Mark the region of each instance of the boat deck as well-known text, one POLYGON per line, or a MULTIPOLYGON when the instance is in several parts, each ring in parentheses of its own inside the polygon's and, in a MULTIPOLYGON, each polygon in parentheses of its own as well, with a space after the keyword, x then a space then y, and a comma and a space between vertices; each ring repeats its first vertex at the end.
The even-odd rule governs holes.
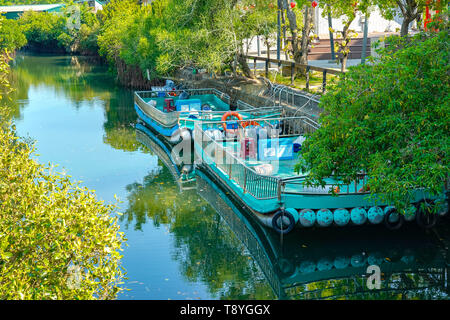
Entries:
MULTIPOLYGON (((247 167, 260 175, 273 177, 283 179, 288 179, 285 185, 284 192, 293 193, 297 193, 328 194, 333 187, 340 184, 339 192, 346 193, 356 193, 360 192, 364 185, 362 180, 357 183, 342 186, 342 182, 331 178, 325 180, 327 186, 323 187, 314 187, 303 185, 303 179, 309 172, 295 172, 295 166, 299 161, 300 153, 296 153, 292 152, 292 157, 289 159, 278 159, 270 160, 260 159, 260 154, 263 150, 255 150, 257 157, 243 159, 240 155, 240 150, 241 146, 239 142, 233 141, 223 141, 222 144, 225 150, 243 163, 247 167)), ((292 144, 300 137, 288 137, 277 140, 281 142, 281 140, 292 148, 292 144)))
MULTIPOLYGON (((224 111, 229 110, 229 105, 213 94, 201 94, 199 95, 191 95, 188 99, 198 99, 201 101, 201 105, 206 104, 210 106, 212 111, 224 111)), ((156 105, 155 107, 162 112, 165 104, 165 100, 169 98, 173 99, 174 103, 179 100, 179 96, 171 96, 169 97, 166 96, 162 97, 144 98, 143 100, 147 103, 151 101, 156 101, 156 105)))

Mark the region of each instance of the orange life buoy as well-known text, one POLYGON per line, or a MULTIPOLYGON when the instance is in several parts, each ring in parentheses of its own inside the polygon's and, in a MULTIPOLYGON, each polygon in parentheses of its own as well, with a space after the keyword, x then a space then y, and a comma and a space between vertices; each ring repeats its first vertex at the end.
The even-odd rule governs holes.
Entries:
POLYGON ((243 120, 243 118, 238 112, 234 111, 227 111, 222 117, 221 121, 223 122, 222 124, 225 132, 226 130, 227 132, 226 123, 227 119, 231 117, 234 117, 241 121, 243 120))
POLYGON ((172 92, 168 92, 168 95, 171 96, 177 96, 176 92, 170 91, 172 92))
POLYGON ((257 122, 252 120, 250 121, 246 121, 241 123, 242 127, 244 128, 248 126, 259 126, 261 125, 257 122))

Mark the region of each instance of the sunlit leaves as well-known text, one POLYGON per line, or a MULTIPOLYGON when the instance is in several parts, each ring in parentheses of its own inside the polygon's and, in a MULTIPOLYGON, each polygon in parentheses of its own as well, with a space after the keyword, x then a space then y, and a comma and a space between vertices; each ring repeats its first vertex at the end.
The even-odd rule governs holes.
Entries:
MULTIPOLYGON (((32 159, 34 148, 16 135, 14 126, 10 123, 8 101, 4 99, 0 101, 0 299, 114 299, 120 289, 123 273, 120 267, 121 249, 124 238, 114 216, 115 206, 105 204, 97 199, 94 193, 71 181, 67 175, 54 173, 54 168, 43 166, 32 159)), ((7 74, 9 70, 6 61, 5 54, 0 54, 0 92, 9 94, 7 74)))

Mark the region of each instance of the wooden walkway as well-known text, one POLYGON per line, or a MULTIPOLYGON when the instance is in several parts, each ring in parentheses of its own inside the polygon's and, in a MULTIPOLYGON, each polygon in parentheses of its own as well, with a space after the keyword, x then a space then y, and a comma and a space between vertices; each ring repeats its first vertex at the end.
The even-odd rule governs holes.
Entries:
POLYGON ((295 75, 298 69, 306 69, 306 88, 308 91, 310 83, 309 84, 310 72, 313 71, 322 72, 323 75, 322 80, 322 91, 325 92, 327 79, 326 78, 327 74, 340 75, 342 72, 338 70, 302 64, 291 61, 279 59, 269 59, 266 57, 245 55, 243 57, 249 60, 253 60, 253 71, 256 76, 256 67, 257 61, 263 61, 265 64, 265 75, 267 79, 269 75, 269 67, 270 63, 274 63, 278 65, 278 67, 285 66, 289 66, 291 71, 291 85, 294 81, 295 75))

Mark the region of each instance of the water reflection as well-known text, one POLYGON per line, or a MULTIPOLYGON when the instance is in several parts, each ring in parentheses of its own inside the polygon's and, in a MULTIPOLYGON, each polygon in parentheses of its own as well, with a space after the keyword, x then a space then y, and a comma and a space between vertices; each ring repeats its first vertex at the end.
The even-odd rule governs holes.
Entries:
POLYGON ((364 228, 345 231, 339 230, 300 230, 281 239, 279 235, 262 227, 244 211, 239 210, 239 205, 203 172, 199 172, 198 184, 199 192, 217 211, 227 222, 237 236, 246 246, 261 268, 278 298, 283 299, 440 299, 448 297, 448 271, 445 259, 446 252, 439 247, 434 238, 427 235, 419 228, 411 228, 400 233, 385 232, 380 228, 364 228), (381 290, 370 290, 367 286, 367 269, 368 265, 378 265, 381 270, 381 290))
MULTIPOLYGON (((137 116, 132 107, 132 92, 117 85, 106 66, 96 63, 96 60, 88 57, 43 55, 18 55, 14 61, 13 70, 11 74, 12 85, 16 89, 13 94, 11 109, 11 116, 18 120, 22 119, 22 109, 28 105, 30 92, 34 90, 45 92, 47 88, 52 88, 52 94, 59 96, 62 101, 69 100, 73 108, 78 109, 83 107, 94 108, 99 105, 104 109, 105 119, 103 124, 104 132, 103 141, 116 149, 128 151, 137 151, 142 145, 135 140, 134 129, 130 126, 136 122, 137 116)), ((41 103, 45 105, 46 101, 44 99, 41 103)))
MULTIPOLYGON (((233 238, 222 232, 218 221, 223 219, 246 248, 259 266, 277 298, 284 299, 439 299, 447 298, 448 272, 444 256, 446 252, 441 251, 434 238, 414 226, 399 232, 392 232, 376 226, 330 230, 300 230, 282 238, 271 230, 264 228, 246 212, 242 210, 238 200, 228 193, 205 172, 197 170, 196 175, 197 192, 219 215, 210 214, 208 221, 203 220, 206 207, 202 201, 188 206, 190 210, 183 210, 179 202, 177 207, 171 207, 172 199, 154 212, 154 221, 162 221, 170 225, 170 230, 176 234, 178 247, 188 249, 188 254, 177 256, 185 267, 184 273, 192 276, 198 272, 204 276, 217 274, 217 270, 231 261, 239 261, 239 254, 234 251, 233 238), (370 290, 367 286, 367 267, 371 265, 378 265, 381 270, 381 290, 370 290), (210 268, 206 270, 196 268, 195 263, 202 259, 200 252, 208 252, 208 257, 205 261, 210 268), (205 238, 210 244, 209 249, 202 250, 205 238), (193 231, 202 234, 200 237, 193 236, 193 231)), ((161 193, 157 180, 149 178, 149 183, 140 189, 147 191, 147 197, 138 191, 138 197, 145 199, 146 209, 159 200, 153 198, 161 193)), ((146 143, 161 159, 170 157, 168 147, 160 147, 153 135, 154 144, 146 143)), ((165 161, 168 175, 171 171, 173 182, 180 181, 180 174, 173 161, 165 161)), ((204 278, 209 284, 215 278, 204 278)), ((132 212, 139 212, 141 217, 144 212, 133 209, 132 212)), ((174 183, 173 196, 177 198, 174 183)), ((186 194, 186 198, 191 198, 191 194, 186 194)), ((135 221, 142 221, 137 216, 135 221)))
POLYGON ((198 196, 198 188, 195 180, 182 181, 180 168, 175 165, 170 155, 170 150, 149 131, 144 132, 141 126, 141 130, 136 130, 137 139, 159 157, 161 165, 157 174, 151 173, 146 176, 142 183, 134 183, 127 186, 129 207, 121 219, 127 220, 128 226, 133 225, 135 229, 141 230, 142 226, 150 221, 156 226, 166 225, 169 231, 174 237, 175 252, 172 257, 179 262, 181 272, 188 281, 205 283, 213 296, 223 299, 262 299, 273 298, 273 295, 256 263, 245 254, 243 246, 223 220, 204 199, 198 196))
MULTIPOLYGON (((242 210, 238 200, 234 198, 205 172, 196 170, 197 193, 219 214, 215 218, 212 213, 209 221, 200 220, 207 206, 200 201, 184 214, 185 210, 180 207, 169 207, 168 214, 165 205, 154 212, 159 216, 153 221, 162 221, 170 225, 170 230, 176 234, 179 248, 184 246, 190 253, 176 256, 186 268, 183 273, 193 275, 197 272, 210 274, 217 274, 217 268, 227 264, 227 261, 239 260, 239 255, 234 250, 233 237, 220 231, 218 220, 224 220, 255 260, 270 285, 275 296, 281 299, 440 299, 447 297, 448 273, 445 260, 446 253, 441 250, 434 237, 427 235, 424 231, 413 226, 400 232, 392 232, 376 226, 329 230, 300 230, 282 238, 274 232, 263 227, 246 212, 242 210), (367 285, 367 267, 371 265, 378 265, 381 270, 381 290, 370 290, 367 285), (202 252, 203 239, 210 241, 206 264, 213 268, 206 270, 195 269, 195 263, 203 259, 200 254, 191 254, 202 252), (198 238, 192 235, 192 231, 203 234, 198 238), (210 253, 220 251, 217 255, 210 253)), ((158 180, 153 180, 141 189, 148 191, 147 196, 139 195, 151 204, 159 201, 148 195, 161 194, 158 188, 158 180), (156 188, 159 192, 151 192, 156 188)), ((169 157, 169 150, 154 143, 151 147, 162 158, 169 157)), ((179 171, 171 161, 164 161, 167 167, 172 166, 172 181, 180 181, 179 171)), ((204 281, 211 282, 214 278, 205 277, 204 281)), ((185 198, 192 198, 187 192, 185 198)))

